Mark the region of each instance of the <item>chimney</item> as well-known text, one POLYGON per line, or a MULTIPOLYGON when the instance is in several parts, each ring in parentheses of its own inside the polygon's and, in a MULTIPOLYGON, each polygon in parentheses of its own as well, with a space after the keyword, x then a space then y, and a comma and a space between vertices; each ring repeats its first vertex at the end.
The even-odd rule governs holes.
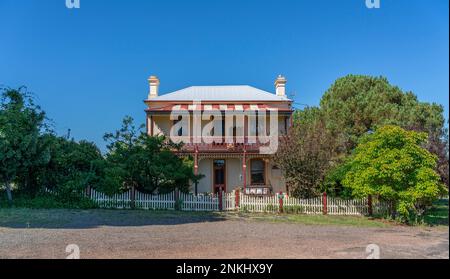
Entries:
POLYGON ((149 86, 149 92, 148 99, 150 99, 158 97, 158 90, 160 82, 158 78, 155 76, 151 76, 148 78, 149 86))
POLYGON ((275 81, 275 85, 276 95, 279 96, 286 96, 285 90, 285 86, 287 81, 286 78, 281 75, 279 75, 275 81))

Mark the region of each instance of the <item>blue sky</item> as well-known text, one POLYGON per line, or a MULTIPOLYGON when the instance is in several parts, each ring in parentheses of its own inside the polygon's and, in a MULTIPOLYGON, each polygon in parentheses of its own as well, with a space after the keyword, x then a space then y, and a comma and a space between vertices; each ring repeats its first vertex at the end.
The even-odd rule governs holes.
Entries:
POLYGON ((322 95, 337 78, 350 74, 383 75, 400 88, 415 92, 422 101, 434 102, 444 105, 447 120, 449 111, 449 0, 381 0, 381 9, 366 9, 365 0, 298 0, 294 1, 234 0, 185 1, 115 0, 81 0, 81 9, 66 9, 65 0, 0 0, 0 84, 12 87, 25 85, 36 94, 38 102, 54 121, 56 131, 63 135, 70 127, 75 138, 92 140, 104 148, 102 134, 119 128, 122 117, 131 114, 140 124, 145 122, 144 101, 148 91, 147 77, 153 73, 161 79, 160 91, 164 93, 192 85, 247 84, 273 92, 273 82, 278 73, 287 76, 287 93, 295 93, 295 101, 302 104, 317 105, 322 95))

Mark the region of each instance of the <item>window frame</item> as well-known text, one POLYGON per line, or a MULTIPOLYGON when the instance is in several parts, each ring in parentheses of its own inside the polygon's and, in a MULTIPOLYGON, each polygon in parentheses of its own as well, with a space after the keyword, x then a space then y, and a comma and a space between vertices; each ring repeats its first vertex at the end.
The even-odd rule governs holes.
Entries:
POLYGON ((251 185, 266 185, 266 162, 262 159, 254 158, 256 159, 251 159, 250 164, 250 179, 251 185), (261 183, 255 183, 253 180, 253 165, 255 161, 261 161, 263 166, 262 171, 263 182, 261 183))

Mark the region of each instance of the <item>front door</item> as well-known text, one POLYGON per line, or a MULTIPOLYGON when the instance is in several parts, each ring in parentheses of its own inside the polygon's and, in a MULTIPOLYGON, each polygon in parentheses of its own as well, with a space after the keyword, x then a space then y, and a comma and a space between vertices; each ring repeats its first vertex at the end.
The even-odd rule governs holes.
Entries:
POLYGON ((213 165, 214 172, 213 173, 213 187, 214 193, 218 193, 220 191, 226 191, 225 170, 225 160, 214 160, 213 165))

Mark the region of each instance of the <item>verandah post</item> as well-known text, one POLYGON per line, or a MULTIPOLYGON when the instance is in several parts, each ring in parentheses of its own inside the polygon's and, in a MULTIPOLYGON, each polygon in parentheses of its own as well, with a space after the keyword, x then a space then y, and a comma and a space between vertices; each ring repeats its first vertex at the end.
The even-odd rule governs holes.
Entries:
POLYGON ((247 183, 247 179, 246 174, 247 174, 246 167, 247 169, 246 162, 246 150, 245 145, 244 143, 243 158, 242 167, 243 183, 243 189, 245 194, 246 192, 247 183))
MULTIPOLYGON (((198 174, 198 145, 195 145, 194 163, 194 175, 197 176, 198 174)), ((196 178, 195 185, 195 194, 197 197, 198 193, 198 182, 196 178)))
POLYGON ((323 215, 327 215, 328 212, 327 207, 327 193, 325 192, 324 191, 322 199, 323 207, 323 215))
POLYGON ((369 216, 372 216, 373 214, 373 206, 372 199, 372 195, 368 195, 368 212, 369 216))

